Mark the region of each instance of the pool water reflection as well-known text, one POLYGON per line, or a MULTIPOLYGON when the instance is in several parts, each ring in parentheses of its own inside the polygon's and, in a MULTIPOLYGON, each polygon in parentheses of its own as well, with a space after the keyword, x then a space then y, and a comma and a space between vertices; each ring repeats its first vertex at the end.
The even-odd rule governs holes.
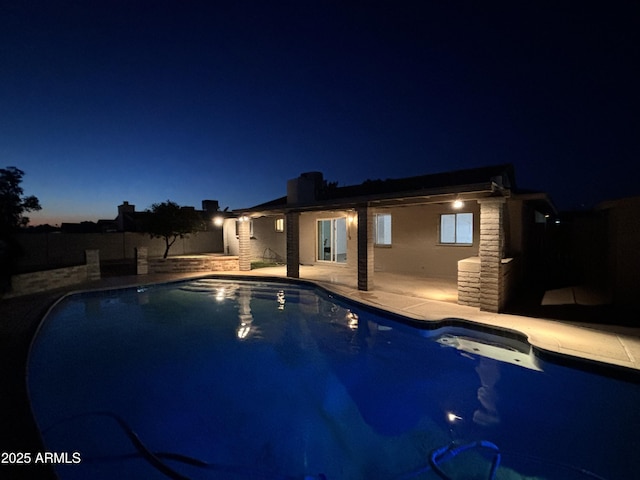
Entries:
POLYGON ((640 427, 640 388, 637 384, 545 362, 535 356, 528 345, 511 336, 467 328, 453 320, 438 328, 417 328, 304 284, 221 280, 211 278, 143 288, 67 296, 47 315, 31 349, 28 383, 33 410, 48 451, 81 452, 82 463, 57 467, 60 480, 93 478, 290 479, 510 478, 582 479, 591 478, 630 478, 640 469, 638 432, 640 427))

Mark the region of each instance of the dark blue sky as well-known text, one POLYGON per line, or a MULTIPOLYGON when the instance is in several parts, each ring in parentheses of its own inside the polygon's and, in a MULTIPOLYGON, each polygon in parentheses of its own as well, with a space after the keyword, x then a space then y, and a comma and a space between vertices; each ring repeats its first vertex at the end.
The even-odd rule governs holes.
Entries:
POLYGON ((640 194, 638 163, 640 159, 640 1, 591 2, 341 1, 118 1, 0 1, 0 8, 0 167, 13 165, 25 171, 24 190, 39 197, 44 210, 31 216, 32 223, 89 220, 116 217, 116 206, 126 199, 141 210, 166 199, 199 207, 201 199, 219 199, 221 206, 241 209, 285 194, 287 180, 304 171, 318 170, 341 185, 377 178, 393 178, 507 162, 514 163, 519 186, 548 192, 561 210, 594 204, 602 200, 640 194))

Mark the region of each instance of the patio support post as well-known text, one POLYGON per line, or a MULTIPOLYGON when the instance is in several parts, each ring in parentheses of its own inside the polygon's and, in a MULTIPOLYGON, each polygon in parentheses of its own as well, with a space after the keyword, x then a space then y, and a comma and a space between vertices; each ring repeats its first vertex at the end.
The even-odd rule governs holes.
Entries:
POLYGON ((300 260, 300 236, 299 223, 300 213, 296 212, 288 212, 285 216, 286 244, 287 277, 294 278, 300 278, 299 268, 300 260))
POLYGON ((250 233, 250 221, 249 217, 241 216, 238 221, 239 256, 239 271, 251 271, 251 256, 250 233))
POLYGON ((497 313, 502 310, 505 298, 504 286, 501 280, 502 270, 502 260, 504 256, 505 239, 504 224, 504 206, 507 201, 504 197, 492 198, 478 200, 480 207, 480 242, 479 246, 480 268, 480 296, 479 301, 481 310, 497 313))
POLYGON ((136 247, 135 251, 136 253, 136 273, 139 275, 145 275, 149 273, 148 264, 148 251, 147 247, 136 247))
POLYGON ((87 280, 99 280, 101 277, 100 263, 100 259, 99 250, 95 249, 86 249, 85 252, 85 256, 87 268, 87 280))
POLYGON ((373 214, 371 210, 368 206, 364 206, 357 209, 358 222, 357 231, 357 284, 359 290, 367 291, 373 289, 374 261, 373 214))

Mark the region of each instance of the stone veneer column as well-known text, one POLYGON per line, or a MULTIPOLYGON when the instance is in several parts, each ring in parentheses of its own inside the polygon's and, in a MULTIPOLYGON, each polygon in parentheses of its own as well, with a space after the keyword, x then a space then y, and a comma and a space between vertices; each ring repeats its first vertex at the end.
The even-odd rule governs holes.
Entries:
POLYGON ((239 254, 239 271, 251 271, 251 256, 250 233, 250 222, 249 218, 243 216, 238 219, 239 254))
POLYGON ((148 260, 148 247, 138 247, 135 249, 136 253, 136 275, 145 275, 149 273, 148 260))
POLYGON ((99 250, 95 249, 96 250, 85 250, 85 254, 87 269, 87 280, 98 280, 101 278, 100 265, 99 250))
POLYGON ((479 199, 480 209, 480 242, 479 246, 480 268, 480 296, 479 301, 481 310, 497 313, 502 307, 504 296, 501 279, 501 264, 504 254, 504 233, 503 222, 505 197, 479 199))
POLYGON ((295 278, 299 278, 300 274, 299 264, 300 266, 300 232, 299 227, 300 213, 296 212, 288 212, 285 216, 286 244, 287 277, 295 278))
POLYGON ((359 290, 367 291, 373 289, 374 261, 373 214, 370 208, 364 206, 357 209, 358 220, 357 231, 357 284, 359 290))

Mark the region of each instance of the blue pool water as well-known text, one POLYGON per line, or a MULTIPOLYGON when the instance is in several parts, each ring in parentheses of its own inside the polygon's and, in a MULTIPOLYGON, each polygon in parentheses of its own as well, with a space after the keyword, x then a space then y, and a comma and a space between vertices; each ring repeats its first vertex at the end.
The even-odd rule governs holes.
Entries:
POLYGON ((640 467, 640 386, 634 377, 612 377, 543 361, 515 336, 471 328, 462 322, 448 321, 436 328, 421 328, 339 298, 305 284, 222 280, 212 278, 135 289, 77 294, 65 298, 47 315, 33 344, 28 367, 28 383, 33 411, 47 451, 77 453, 80 461, 55 467, 60 479, 327 479, 615 479, 638 478, 640 467))

